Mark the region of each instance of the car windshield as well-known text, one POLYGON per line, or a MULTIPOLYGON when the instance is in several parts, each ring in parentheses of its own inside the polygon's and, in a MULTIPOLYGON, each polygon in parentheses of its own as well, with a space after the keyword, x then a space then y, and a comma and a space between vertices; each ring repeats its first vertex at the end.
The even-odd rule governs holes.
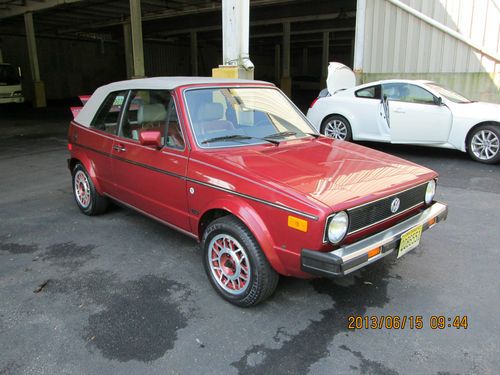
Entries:
POLYGON ((0 64, 0 85, 16 85, 20 84, 20 79, 16 70, 12 65, 6 64, 0 64))
POLYGON ((435 91, 440 95, 453 102, 458 103, 471 103, 472 101, 453 91, 452 90, 442 86, 435 83, 426 83, 426 85, 435 91))
POLYGON ((216 147, 228 147, 244 145, 267 143, 279 144, 280 141, 301 138, 316 132, 304 117, 281 92, 273 88, 229 88, 220 88, 193 89, 186 91, 185 96, 189 115, 196 140, 198 145, 205 148, 216 147))

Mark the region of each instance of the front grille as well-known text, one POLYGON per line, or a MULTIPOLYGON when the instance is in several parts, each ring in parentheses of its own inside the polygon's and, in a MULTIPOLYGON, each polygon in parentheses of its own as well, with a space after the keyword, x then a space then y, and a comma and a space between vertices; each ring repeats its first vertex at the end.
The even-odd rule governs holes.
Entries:
POLYGON ((350 223, 348 233, 353 233, 399 214, 404 211, 419 204, 424 202, 427 183, 394 195, 393 195, 359 207, 348 210, 349 218, 350 223), (394 213, 391 212, 391 204, 395 198, 400 198, 400 205, 398 210, 394 213))

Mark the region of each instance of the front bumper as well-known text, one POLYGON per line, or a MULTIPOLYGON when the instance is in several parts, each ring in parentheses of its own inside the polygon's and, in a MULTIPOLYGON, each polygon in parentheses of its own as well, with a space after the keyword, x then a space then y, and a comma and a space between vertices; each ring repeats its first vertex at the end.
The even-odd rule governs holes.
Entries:
POLYGON ((24 103, 24 97, 22 96, 11 96, 7 97, 0 97, 0 104, 16 103, 19 104, 24 103))
POLYGON ((301 251, 301 267, 302 271, 312 274, 329 277, 337 277, 346 275, 378 260, 394 252, 399 246, 401 236, 411 229, 422 224, 422 232, 447 218, 448 210, 446 205, 435 201, 431 206, 418 214, 407 219, 397 224, 390 228, 354 243, 342 247, 333 251, 326 253, 305 249, 301 251), (381 249, 380 253, 372 257, 367 254, 372 250, 379 247, 381 249), (435 218, 435 223, 431 224, 428 223, 435 218))

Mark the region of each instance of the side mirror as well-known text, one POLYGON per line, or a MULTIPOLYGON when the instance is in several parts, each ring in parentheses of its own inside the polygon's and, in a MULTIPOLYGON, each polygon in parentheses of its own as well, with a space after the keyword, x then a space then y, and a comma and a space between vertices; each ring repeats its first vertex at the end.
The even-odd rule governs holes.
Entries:
POLYGON ((157 148, 158 149, 162 148, 163 146, 161 142, 161 132, 158 130, 144 130, 139 133, 139 141, 141 145, 148 146, 153 146, 157 148))
POLYGON ((442 98, 441 97, 437 97, 436 99, 435 97, 435 101, 436 105, 441 106, 443 105, 442 100, 442 98))

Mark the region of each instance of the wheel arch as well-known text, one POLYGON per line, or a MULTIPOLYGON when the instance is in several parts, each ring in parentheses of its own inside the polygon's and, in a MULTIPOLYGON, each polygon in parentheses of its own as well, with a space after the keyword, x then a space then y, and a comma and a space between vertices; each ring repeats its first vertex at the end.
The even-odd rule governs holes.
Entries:
POLYGON ((85 169, 88 173, 91 178, 96 190, 100 194, 104 193, 103 192, 97 178, 93 164, 87 157, 82 155, 78 156, 72 156, 68 161, 68 168, 72 174, 74 167, 78 164, 82 164, 85 169))
POLYGON ((473 133, 478 127, 486 125, 492 125, 498 127, 500 131, 500 122, 496 121, 483 121, 481 122, 480 122, 471 127, 468 131, 465 138, 465 150, 468 151, 468 146, 470 138, 473 133))
POLYGON ((211 202, 210 207, 208 206, 201 216, 198 222, 198 239, 201 241, 204 231, 213 220, 225 216, 231 215, 240 221, 254 236, 272 267, 280 274, 286 274, 286 270, 274 248, 274 242, 263 220, 256 210, 242 198, 228 197, 223 199, 219 199, 211 202))

